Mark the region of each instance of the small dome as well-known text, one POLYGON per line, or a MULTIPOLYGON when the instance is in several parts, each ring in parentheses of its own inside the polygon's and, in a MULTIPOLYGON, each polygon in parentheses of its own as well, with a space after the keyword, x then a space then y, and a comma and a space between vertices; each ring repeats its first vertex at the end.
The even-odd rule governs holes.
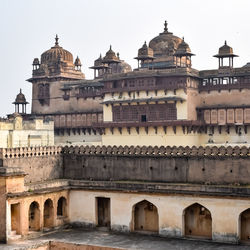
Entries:
POLYGON ((20 88, 20 93, 16 96, 15 103, 18 104, 27 104, 27 102, 24 94, 23 94, 21 89, 20 88))
POLYGON ((219 50, 218 54, 213 57, 236 57, 238 56, 234 54, 233 51, 232 47, 228 46, 226 40, 223 46, 219 48, 219 50))
POLYGON ((146 41, 145 42, 142 47, 138 50, 138 57, 136 58, 141 59, 139 58, 153 57, 154 54, 153 49, 147 46, 146 41))
POLYGON ((33 65, 39 65, 39 59, 38 58, 34 58, 32 66, 33 65))
POLYGON ((102 65, 102 61, 103 59, 101 53, 99 57, 99 58, 94 61, 94 66, 98 66, 102 65))
POLYGON ((120 73, 124 73, 131 72, 132 70, 131 66, 126 62, 124 60, 120 60, 122 61, 118 64, 118 70, 116 70, 120 73))
POLYGON ((59 46, 58 40, 59 40, 58 36, 56 34, 55 42, 55 46, 51 47, 52 48, 44 52, 41 56, 41 64, 47 64, 51 62, 56 62, 59 60, 71 63, 73 64, 73 55, 68 51, 59 46))
POLYGON ((104 58, 103 57, 103 61, 104 63, 115 62, 115 61, 119 62, 119 58, 117 57, 115 53, 112 49, 111 45, 110 44, 110 48, 107 52, 104 58))
POLYGON ((169 32, 167 27, 167 23, 165 20, 164 27, 164 32, 160 33, 157 37, 154 38, 150 41, 149 46, 152 50, 153 48, 154 55, 157 59, 157 57, 161 57, 172 56, 175 52, 182 41, 182 39, 178 37, 173 35, 173 33, 169 32))
POLYGON ((250 62, 247 63, 247 64, 243 66, 244 68, 249 67, 250 67, 250 62))
POLYGON ((188 44, 184 41, 184 36, 182 40, 182 41, 179 45, 175 53, 175 56, 182 55, 193 55, 191 52, 191 50, 188 44))
POLYGON ((228 55, 233 54, 233 50, 229 45, 228 47, 226 40, 225 43, 222 47, 219 48, 219 54, 222 55, 228 55))
POLYGON ((78 56, 77 57, 75 60, 75 61, 74 65, 77 66, 82 66, 81 62, 78 56))

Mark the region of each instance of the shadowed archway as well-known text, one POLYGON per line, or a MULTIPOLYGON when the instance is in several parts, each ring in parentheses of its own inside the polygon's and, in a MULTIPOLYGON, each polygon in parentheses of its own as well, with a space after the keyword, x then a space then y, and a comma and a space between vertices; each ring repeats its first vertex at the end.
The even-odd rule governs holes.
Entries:
POLYGON ((185 236, 194 237, 199 237, 211 239, 212 237, 212 219, 211 214, 209 210, 203 206, 197 203, 191 205, 184 210, 184 223, 185 236))
POLYGON ((53 203, 51 199, 47 199, 44 204, 44 227, 49 228, 54 226, 54 210, 53 203))
POLYGON ((66 198, 62 196, 63 197, 60 197, 57 203, 57 216, 59 216, 66 217, 67 215, 67 203, 66 198))
POLYGON ((37 202, 33 201, 30 205, 29 210, 29 230, 32 231, 39 231, 40 229, 40 213, 39 204, 37 202))
POLYGON ((250 242, 250 208, 244 211, 240 214, 240 240, 242 241, 246 241, 250 242))
POLYGON ((132 230, 135 231, 143 231, 158 232, 159 230, 159 219, 157 207, 153 204, 146 200, 143 200, 133 206, 133 212, 132 216, 133 220, 133 226, 132 230))

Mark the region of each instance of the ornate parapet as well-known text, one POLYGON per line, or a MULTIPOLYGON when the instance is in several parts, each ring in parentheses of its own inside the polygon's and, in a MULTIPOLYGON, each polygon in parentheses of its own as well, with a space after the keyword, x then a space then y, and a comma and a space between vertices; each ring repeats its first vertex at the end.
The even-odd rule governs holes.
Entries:
POLYGON ((0 148, 0 159, 6 159, 15 158, 34 157, 50 155, 56 155, 61 154, 62 150, 62 147, 58 146, 50 146, 46 147, 31 147, 13 148, 0 148))
POLYGON ((162 147, 154 146, 156 147, 148 146, 115 146, 81 146, 69 147, 67 146, 62 149, 63 154, 91 155, 101 155, 138 156, 150 156, 173 157, 186 157, 190 156, 207 157, 246 157, 250 155, 250 147, 244 146, 241 147, 237 146, 202 146, 197 147, 195 146, 191 147, 187 146, 186 147, 178 146, 180 147, 172 146, 174 147, 166 146, 168 147, 160 146, 162 147))

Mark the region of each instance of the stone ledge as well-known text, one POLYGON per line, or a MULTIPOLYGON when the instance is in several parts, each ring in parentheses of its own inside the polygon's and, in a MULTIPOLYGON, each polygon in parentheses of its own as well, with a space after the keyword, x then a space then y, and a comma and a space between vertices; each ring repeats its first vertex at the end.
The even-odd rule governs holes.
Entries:
POLYGON ((63 180, 63 185, 53 186, 40 186, 43 188, 17 193, 8 193, 6 197, 10 198, 28 196, 36 195, 55 192, 59 192, 65 190, 85 190, 112 191, 127 192, 136 193, 154 193, 172 195, 196 195, 217 197, 250 198, 250 186, 234 186, 212 185, 193 184, 173 183, 160 183, 140 182, 118 181, 93 181, 71 180, 63 180))

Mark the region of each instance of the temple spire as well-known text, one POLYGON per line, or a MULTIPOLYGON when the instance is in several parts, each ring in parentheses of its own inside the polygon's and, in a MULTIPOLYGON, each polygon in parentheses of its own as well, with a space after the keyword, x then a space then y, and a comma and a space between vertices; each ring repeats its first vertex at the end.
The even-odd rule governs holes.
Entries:
POLYGON ((55 41, 55 45, 59 45, 58 41, 59 39, 57 34, 56 33, 55 41))

